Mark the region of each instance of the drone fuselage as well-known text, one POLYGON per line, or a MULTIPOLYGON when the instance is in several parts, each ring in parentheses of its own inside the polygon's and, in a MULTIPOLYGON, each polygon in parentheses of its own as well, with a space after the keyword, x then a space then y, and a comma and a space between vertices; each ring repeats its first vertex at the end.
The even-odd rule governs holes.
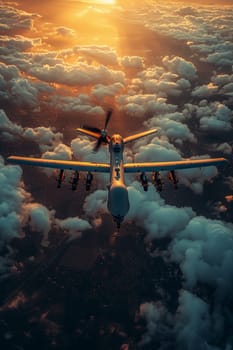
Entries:
POLYGON ((129 201, 127 188, 125 184, 124 175, 123 155, 124 145, 123 139, 119 134, 114 134, 111 138, 109 145, 110 159, 110 181, 108 197, 108 207, 109 211, 113 217, 114 221, 116 221, 118 227, 120 227, 120 223, 124 220, 125 215, 129 212, 129 201))

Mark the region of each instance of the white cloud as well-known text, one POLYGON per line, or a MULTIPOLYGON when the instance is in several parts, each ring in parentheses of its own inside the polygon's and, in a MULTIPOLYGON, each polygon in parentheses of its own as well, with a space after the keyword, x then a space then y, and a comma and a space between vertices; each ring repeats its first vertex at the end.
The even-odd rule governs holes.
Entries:
POLYGON ((91 138, 90 139, 86 137, 77 137, 77 138, 71 141, 71 148, 76 159, 80 159, 84 161, 103 162, 109 162, 109 156, 108 145, 106 146, 102 146, 97 153, 93 151, 96 140, 91 138))
POLYGON ((226 106, 219 102, 214 102, 208 103, 207 100, 202 100, 198 105, 194 105, 188 104, 185 105, 185 112, 188 114, 193 115, 200 120, 200 129, 206 131, 217 131, 221 132, 233 130, 232 129, 233 112, 226 106))
POLYGON ((191 142, 196 142, 196 139, 194 135, 186 124, 184 124, 185 116, 184 114, 178 112, 174 112, 174 113, 165 114, 163 115, 159 115, 150 119, 147 123, 149 127, 158 127, 159 129, 158 135, 163 135, 173 142, 176 142, 177 144, 181 143, 186 140, 187 140, 191 142))
POLYGON ((12 65, 7 65, 3 63, 0 63, 0 78, 1 83, 0 88, 1 88, 0 95, 0 99, 4 101, 10 101, 14 105, 22 107, 28 107, 33 108, 37 106, 39 102, 38 101, 38 96, 39 92, 38 88, 36 84, 32 83, 27 79, 21 77, 19 70, 16 66, 12 65))
POLYGON ((105 84, 110 84, 118 82, 123 84, 125 80, 125 76, 123 72, 115 70, 112 70, 103 65, 97 66, 91 65, 81 62, 75 65, 61 64, 57 64, 53 66, 48 65, 40 66, 34 66, 30 68, 29 73, 43 81, 49 82, 53 82, 59 84, 63 84, 73 86, 84 86, 96 84, 100 83, 105 84))
POLYGON ((53 107, 64 112, 70 112, 85 113, 89 115, 93 115, 98 116, 96 117, 106 114, 101 106, 97 106, 92 102, 91 97, 87 95, 82 93, 83 94, 79 94, 76 96, 61 96, 57 95, 51 98, 49 104, 53 107))
POLYGON ((229 143, 225 142, 217 145, 214 145, 213 148, 220 152, 230 155, 232 154, 232 147, 229 143))
POLYGON ((118 59, 116 51, 111 48, 112 47, 101 45, 84 45, 80 46, 76 46, 73 48, 73 52, 79 55, 83 55, 87 60, 90 64, 93 61, 95 61, 105 65, 109 65, 113 66, 114 65, 118 65, 118 59))
POLYGON ((233 286, 232 284, 233 262, 233 225, 222 222, 223 221, 212 220, 202 217, 193 217, 183 231, 178 234, 170 246, 172 260, 179 263, 185 279, 185 285, 190 288, 192 288, 199 282, 208 284, 216 289, 216 296, 222 300, 229 294, 233 286))
POLYGON ((177 334, 177 338, 179 346, 183 347, 188 350, 193 350, 197 348, 203 348, 204 341, 207 345, 207 340, 211 338, 211 321, 209 311, 209 305, 201 299, 188 291, 185 290, 180 292, 178 312, 175 327, 177 334))
POLYGON ((113 83, 115 84, 107 85, 99 84, 94 86, 91 92, 91 95, 96 98, 99 102, 103 102, 104 98, 107 97, 115 97, 121 93, 125 88, 125 87, 123 84, 119 83, 113 83))
MULTIPOLYGON (((204 183, 208 181, 211 182, 214 177, 218 175, 218 171, 216 167, 214 166, 208 166, 210 167, 187 169, 177 171, 177 175, 180 183, 188 187, 193 190, 196 194, 201 194, 203 191, 204 183)), ((196 159, 209 158, 208 154, 207 155, 199 156, 192 157, 189 159, 196 159)))
POLYGON ((215 52, 208 55, 206 59, 203 59, 203 61, 206 61, 210 63, 214 64, 218 66, 228 66, 232 67, 233 55, 233 43, 229 43, 229 48, 222 52, 215 52))
POLYGON ((214 94, 218 91, 218 86, 217 86, 212 83, 210 83, 208 84, 196 87, 192 92, 191 94, 193 97, 202 98, 206 98, 214 94))
POLYGON ((162 61, 165 67, 166 67, 172 72, 179 75, 181 77, 190 80, 192 80, 196 78, 197 70, 195 66, 192 62, 188 61, 187 62, 184 58, 180 57, 177 56, 170 59, 169 58, 168 56, 165 56, 162 61))
POLYGON ((58 26, 60 27, 56 27, 56 32, 57 34, 62 36, 67 37, 71 36, 72 37, 75 33, 76 32, 72 29, 64 26, 58 26))
POLYGON ((27 13, 27 12, 16 8, 11 6, 3 5, 1 2, 0 7, 0 32, 4 33, 10 31, 25 30, 32 30, 33 26, 33 22, 35 18, 39 17, 39 15, 27 13))
POLYGON ((146 115, 150 115, 164 113, 170 113, 176 111, 177 106, 170 104, 166 103, 166 99, 162 98, 158 98, 155 94, 137 94, 132 96, 124 95, 119 96, 117 100, 120 110, 124 111, 128 114, 133 116, 142 118, 146 115))
MULTIPOLYGON (((181 158, 180 154, 179 153, 172 144, 170 144, 167 140, 162 138, 160 139, 156 137, 150 142, 152 143, 147 143, 144 141, 139 148, 135 153, 135 161, 139 162, 148 161, 146 162, 155 161, 169 161, 180 160, 181 158)), ((135 150, 138 144, 137 142, 133 147, 134 147, 135 150)))
POLYGON ((140 341, 140 345, 142 346, 151 342, 152 339, 154 338, 161 328, 161 323, 164 317, 165 311, 164 307, 161 304, 152 302, 147 302, 140 305, 139 315, 146 320, 147 326, 147 331, 143 336, 142 340, 140 341))
POLYGON ((55 222, 61 229, 65 231, 74 238, 76 237, 80 237, 81 236, 81 232, 91 228, 91 226, 88 221, 82 219, 78 217, 72 217, 61 220, 62 219, 56 219, 55 222))
POLYGON ((215 74, 211 77, 211 81, 215 84, 221 87, 225 86, 225 85, 233 82, 233 74, 229 75, 230 74, 216 74, 216 71, 215 74))
POLYGON ((130 68, 139 69, 139 70, 143 69, 144 65, 144 61, 143 57, 135 56, 125 56, 120 59, 121 66, 122 65, 125 69, 130 68))
POLYGON ((11 139, 13 134, 13 137, 21 135, 23 131, 23 129, 21 126, 11 122, 7 116, 4 110, 0 110, 0 132, 4 139, 11 139))
MULTIPOLYGON (((171 38, 182 41, 182 45, 186 41, 188 46, 201 57, 199 59, 223 67, 232 65, 232 38, 230 34, 232 25, 232 8, 228 6, 208 6, 203 3, 201 7, 193 4, 192 6, 184 6, 184 3, 177 3, 171 2, 161 3, 145 4, 147 5, 140 4, 132 13, 133 19, 138 21, 150 29, 158 33, 171 38)), ((131 14, 127 12, 128 18, 131 14)))
POLYGON ((95 219, 95 217, 97 217, 102 214, 107 212, 107 190, 96 190, 85 198, 85 201, 83 206, 86 214, 88 216, 95 219))
POLYGON ((179 231, 186 227, 186 226, 194 214, 191 208, 178 208, 174 206, 166 205, 164 201, 155 190, 153 186, 149 186, 148 192, 144 192, 139 183, 134 182, 128 188, 130 205, 130 209, 127 215, 127 219, 133 220, 138 223, 147 230, 148 234, 148 238, 154 239, 168 236, 172 236, 175 232, 179 231), (169 220, 166 219, 169 217, 169 220))
POLYGON ((0 242, 0 246, 6 242, 10 241, 14 237, 18 237, 20 233, 21 219, 21 208, 24 202, 28 200, 30 196, 24 189, 21 183, 21 179, 22 171, 20 167, 16 166, 5 166, 2 158, 0 156, 0 196, 1 200, 0 207, 0 229, 1 233, 0 242))
POLYGON ((44 206, 38 203, 29 203, 24 206, 24 213, 27 217, 27 222, 30 226, 33 231, 39 232, 43 234, 45 240, 47 240, 48 236, 48 232, 50 231, 52 225, 54 213, 54 211, 50 211, 44 206))
POLYGON ((9 140, 13 140, 20 137, 22 139, 33 141, 39 145, 41 151, 44 152, 53 149, 61 143, 63 137, 62 133, 56 132, 55 128, 45 127, 26 128, 22 128, 21 126, 14 123, 9 119, 4 110, 0 110, 0 132, 4 139, 9 140))
POLYGON ((59 145, 62 141, 63 136, 62 133, 58 132, 55 131, 55 128, 45 127, 40 126, 42 127, 30 128, 25 128, 23 133, 22 134, 22 135, 25 139, 33 141, 39 144, 41 151, 44 152, 53 148, 54 148, 59 145))

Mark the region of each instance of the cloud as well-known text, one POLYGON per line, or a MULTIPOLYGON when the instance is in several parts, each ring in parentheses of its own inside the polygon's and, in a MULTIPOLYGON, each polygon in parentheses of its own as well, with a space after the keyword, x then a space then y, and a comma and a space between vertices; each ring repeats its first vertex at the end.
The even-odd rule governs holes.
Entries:
POLYGON ((42 152, 44 152, 52 149, 61 144, 63 136, 63 134, 59 132, 58 131, 57 133, 55 128, 46 127, 40 126, 42 127, 30 128, 25 128, 23 133, 22 134, 22 135, 25 139, 30 140, 35 142, 39 145, 42 152))
POLYGON ((15 138, 19 138, 27 140, 33 141, 39 145, 41 151, 44 152, 53 149, 61 143, 63 137, 63 133, 57 132, 55 128, 46 127, 24 128, 19 125, 14 123, 9 119, 4 110, 0 110, 0 132, 5 140, 14 140, 15 138))
POLYGON ((192 80, 196 78, 197 70, 195 66, 192 62, 188 61, 187 62, 184 58, 180 57, 177 56, 170 59, 169 58, 168 56, 165 56, 162 61, 165 67, 169 69, 172 72, 179 75, 181 77, 190 80, 192 80))
MULTIPOLYGON (((166 130, 159 131, 160 136, 154 137, 149 143, 144 139, 138 141, 133 144, 132 149, 133 154, 132 158, 137 162, 170 161, 178 161, 183 159, 180 153, 173 144, 170 143, 167 136, 171 138, 174 141, 178 141, 178 146, 182 140, 185 140, 187 134, 180 134, 177 132, 164 128, 166 130)), ((201 194, 203 192, 203 188, 206 181, 211 181, 218 173, 217 167, 211 166, 209 167, 199 168, 195 168, 180 170, 176 172, 180 183, 188 187, 197 194, 201 194)), ((188 159, 196 159, 209 158, 209 155, 203 155, 201 156, 194 156, 188 159)), ((161 172, 161 177, 163 178, 167 176, 167 172, 161 172)), ((195 141, 195 139, 191 138, 186 138, 191 141, 195 141)), ((185 130, 185 128, 180 128, 177 130, 185 130)), ((171 123, 171 125, 176 125, 176 123, 171 123)), ((158 125, 158 120, 156 124, 158 125)), ((162 127, 164 125, 161 123, 162 127)), ((165 121, 166 124, 166 118, 165 121)))
POLYGON ((228 43, 227 47, 224 51, 216 52, 212 53, 207 56, 207 58, 201 60, 217 65, 218 66, 227 66, 232 67, 233 55, 233 43, 228 43))
POLYGON ((91 63, 91 60, 92 61, 98 62, 105 65, 109 65, 113 66, 118 65, 118 59, 116 51, 112 48, 108 46, 102 45, 84 45, 80 46, 76 46, 73 48, 73 52, 81 56, 85 57, 88 62, 91 63))
MULTIPOLYGON (((59 144, 54 146, 56 147, 53 150, 47 151, 42 154, 41 158, 46 159, 50 159, 67 160, 71 160, 73 155, 72 151, 70 147, 62 143, 59 144)), ((52 176, 54 173, 54 169, 46 168, 40 168, 43 172, 49 176, 52 176)))
MULTIPOLYGON (((22 169, 18 166, 5 165, 3 159, 0 157, 0 195, 1 199, 0 208, 0 229, 1 233, 0 242, 0 250, 7 244, 11 242, 12 238, 16 237, 23 238, 22 233, 25 229, 25 227, 30 227, 31 230, 43 234, 43 240, 48 240, 48 234, 52 228, 57 227, 68 232, 68 234, 74 235, 77 231, 81 232, 91 227, 89 223, 86 221, 77 217, 73 218, 67 218, 62 220, 55 217, 55 210, 50 210, 43 205, 34 201, 30 193, 26 191, 22 182, 21 183, 22 169)), ((6 266, 9 258, 7 255, 6 266)), ((2 261, 5 261, 4 256, 2 261)))
POLYGON ((163 319, 165 314, 165 310, 162 304, 151 302, 147 302, 140 305, 139 315, 146 320, 147 327, 147 331, 146 332, 143 336, 142 340, 140 341, 140 345, 142 346, 151 342, 151 340, 155 337, 161 332, 163 319))
POLYGON ((0 99, 3 101, 8 101, 14 105, 22 107, 28 107, 33 108, 37 106, 39 102, 38 97, 39 92, 37 86, 29 81, 29 80, 21 77, 19 70, 16 66, 12 65, 7 65, 3 63, 0 63, 0 99))
POLYGON ((109 84, 118 82, 124 84, 125 78, 124 73, 120 71, 112 70, 103 65, 97 66, 89 65, 85 63, 81 62, 75 65, 61 64, 57 64, 53 66, 48 65, 40 66, 34 66, 30 68, 29 73, 35 77, 43 81, 49 82, 53 82, 59 84, 64 84, 70 86, 84 86, 96 84, 100 83, 105 84, 109 84))
POLYGON ((13 37, 4 35, 6 36, 0 36, 0 45, 1 43, 0 54, 6 59, 8 55, 12 54, 16 56, 16 55, 19 56, 19 52, 22 52, 32 48, 37 45, 41 44, 41 40, 37 38, 38 39, 32 39, 25 37, 21 35, 17 35, 13 37))
POLYGON ((231 298, 232 281, 233 267, 233 237, 232 239, 233 228, 232 224, 216 220, 212 220, 198 216, 191 219, 185 228, 179 233, 170 246, 171 256, 172 260, 179 263, 185 280, 185 285, 189 288, 193 288, 198 282, 207 284, 215 288, 217 297, 222 301, 226 298, 231 298))
POLYGON ((14 237, 18 237, 20 233, 21 221, 21 209, 24 202, 28 200, 30 196, 24 189, 21 183, 21 179, 22 171, 20 167, 16 166, 5 165, 2 157, 0 157, 0 196, 1 200, 0 207, 0 229, 1 233, 0 242, 0 246, 4 245, 5 243, 10 241, 14 237))
POLYGON ((133 145, 133 149, 135 154, 135 161, 139 162, 162 161, 168 161, 181 160, 181 157, 177 149, 165 138, 161 137, 162 138, 154 137, 150 143, 148 143, 145 139, 140 141, 140 140, 133 145))
POLYGON ((226 106, 219 101, 207 103, 209 102, 206 100, 201 100, 198 105, 186 104, 185 107, 185 112, 191 116, 195 115, 196 118, 200 120, 200 129, 204 131, 222 132, 227 131, 231 131, 232 129, 233 112, 226 106))
POLYGON ((91 228, 91 226, 89 222, 85 220, 78 217, 72 217, 61 220, 62 219, 56 219, 55 222, 58 226, 61 229, 68 233, 73 238, 80 237, 82 232, 86 230, 91 228))
MULTIPOLYGON (((214 166, 208 166, 210 167, 185 169, 177 171, 177 175, 180 183, 188 187, 192 190, 197 194, 202 194, 204 185, 204 183, 208 181, 212 181, 213 178, 218 175, 218 171, 216 167, 214 166)), ((209 158, 209 156, 207 155, 203 155, 198 157, 198 156, 192 157, 189 159, 196 159, 209 158)))
POLYGON ((218 91, 218 87, 212 83, 210 83, 208 84, 196 87, 192 92, 191 95, 196 98, 205 98, 209 97, 214 94, 218 91))
POLYGON ((179 305, 177 317, 175 327, 177 334, 177 338, 179 346, 188 350, 196 349, 197 347, 200 349, 208 348, 204 345, 211 337, 211 323, 209 311, 209 305, 201 299, 196 296, 185 290, 181 291, 179 299, 179 305))
POLYGON ((86 215, 92 218, 98 217, 100 215, 107 212, 107 191, 105 190, 96 190, 85 198, 84 205, 83 205, 86 215))
POLYGON ((232 154, 232 147, 229 143, 225 142, 223 143, 214 145, 213 148, 217 150, 215 151, 217 151, 230 155, 232 154))
POLYGON ((120 95, 125 88, 125 87, 123 84, 119 83, 116 83, 108 85, 99 84, 94 86, 91 92, 91 95, 99 102, 103 102, 104 99, 110 97, 114 97, 114 98, 118 95, 120 95))
MULTIPOLYGON (((32 231, 38 232, 43 234, 45 240, 49 239, 48 238, 48 233, 50 230, 52 225, 54 213, 54 211, 49 211, 45 206, 38 203, 29 203, 24 206, 24 214, 27 217, 26 222, 29 223, 30 227, 31 227, 32 231)), ((25 216, 24 219, 25 221, 25 216)))
POLYGON ((73 29, 63 26, 58 26, 60 27, 56 27, 56 33, 59 35, 66 37, 72 36, 76 33, 75 32, 73 29))
POLYGON ((120 59, 120 61, 121 65, 125 68, 127 69, 130 68, 139 69, 139 70, 143 69, 144 65, 144 61, 143 57, 135 56, 125 56, 120 59))
POLYGON ((174 97, 178 97, 185 93, 189 92, 191 88, 191 84, 189 80, 182 77, 178 74, 169 70, 170 68, 169 66, 165 67, 154 66, 150 66, 137 73, 137 78, 132 79, 132 81, 129 85, 128 90, 129 95, 138 95, 143 93, 146 94, 154 94, 157 98, 161 97, 166 98, 170 96, 174 97))
POLYGON ((193 16, 197 16, 199 14, 198 10, 193 7, 189 6, 185 7, 184 8, 182 4, 181 7, 176 10, 175 13, 178 14, 178 15, 183 17, 184 16, 189 16, 187 15, 193 16))
POLYGON ((229 176, 225 178, 225 183, 229 186, 232 191, 233 189, 233 176, 229 176))
POLYGON ((5 139, 11 139, 13 135, 13 139, 16 136, 21 135, 23 131, 23 129, 21 126, 11 122, 7 116, 4 110, 1 109, 0 112, 0 130, 1 136, 5 139))
POLYGON ((101 162, 106 163, 104 162, 109 162, 109 155, 108 146, 102 146, 97 153, 93 151, 96 140, 90 141, 93 139, 90 139, 85 136, 80 136, 71 141, 71 148, 73 152, 75 158, 79 160, 94 162, 101 162))
POLYGON ((96 105, 91 99, 90 95, 89 95, 82 93, 83 94, 79 94, 76 96, 61 96, 55 95, 57 96, 52 97, 49 103, 52 107, 56 108, 61 111, 66 112, 70 112, 85 113, 89 115, 93 115, 97 116, 97 117, 105 114, 105 112, 101 106, 96 106, 96 105))
POLYGON ((39 17, 39 15, 27 13, 27 12, 16 8, 11 6, 3 5, 1 2, 0 7, 0 31, 1 33, 12 32, 20 30, 32 30, 33 28, 33 23, 34 19, 39 17))
POLYGON ((156 191, 153 186, 149 186, 148 192, 145 193, 138 182, 134 182, 128 188, 130 205, 130 209, 127 215, 127 220, 132 220, 139 224, 146 229, 149 239, 153 239, 171 236, 176 232, 181 230, 186 227, 190 220, 194 215, 194 213, 191 208, 179 208, 165 204, 165 202, 159 195, 156 191), (166 219, 169 217, 169 220, 166 219))
POLYGON ((182 144, 183 141, 189 141, 194 143, 197 142, 197 141, 194 135, 186 124, 184 124, 185 119, 185 115, 183 113, 177 112, 173 112, 175 113, 171 113, 160 115, 159 115, 150 119, 147 123, 150 128, 154 127, 158 127, 159 129, 158 135, 162 135, 167 137, 172 142, 174 142, 178 144, 182 144))
POLYGON ((220 67, 227 67, 232 65, 232 45, 230 33, 232 25, 231 7, 227 6, 211 6, 202 4, 201 8, 195 5, 191 6, 185 6, 181 3, 168 2, 170 3, 154 3, 150 6, 148 2, 146 6, 137 7, 133 12, 133 19, 141 23, 146 27, 155 32, 167 37, 178 40, 182 42, 182 46, 186 43, 199 57, 201 61, 212 63, 220 67))
POLYGON ((120 109, 130 115, 141 118, 146 115, 150 115, 164 113, 170 113, 176 111, 177 106, 170 104, 166 103, 166 99, 162 98, 158 98, 155 94, 137 94, 130 96, 126 95, 122 95, 118 97, 117 101, 120 109))

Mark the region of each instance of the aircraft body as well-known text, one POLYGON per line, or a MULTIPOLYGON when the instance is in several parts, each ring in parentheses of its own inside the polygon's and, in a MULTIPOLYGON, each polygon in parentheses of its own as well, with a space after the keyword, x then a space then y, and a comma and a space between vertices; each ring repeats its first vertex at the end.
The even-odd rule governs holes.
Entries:
POLYGON ((125 184, 125 174, 130 173, 140 173, 140 181, 145 191, 147 191, 148 183, 146 172, 152 172, 152 180, 158 191, 162 191, 162 182, 160 176, 160 171, 167 171, 176 189, 178 181, 174 170, 192 168, 197 168, 209 166, 218 166, 226 164, 227 160, 224 158, 188 159, 179 161, 159 162, 125 163, 123 157, 124 145, 139 138, 156 133, 158 129, 154 129, 123 138, 120 134, 115 134, 111 137, 107 136, 106 128, 110 118, 111 114, 109 111, 105 122, 105 126, 103 130, 87 126, 77 129, 77 131, 86 135, 96 138, 97 142, 94 151, 97 151, 102 144, 109 144, 110 159, 110 163, 83 162, 68 160, 54 160, 38 158, 10 156, 7 161, 12 164, 37 166, 57 169, 61 170, 57 179, 57 188, 61 187, 61 184, 64 179, 64 170, 74 170, 74 175, 71 182, 72 186, 72 191, 76 189, 79 178, 79 171, 87 172, 86 183, 86 190, 90 189, 91 184, 93 177, 93 173, 97 172, 104 173, 109 173, 108 200, 108 209, 117 225, 118 228, 128 212, 130 207, 127 188, 125 184))

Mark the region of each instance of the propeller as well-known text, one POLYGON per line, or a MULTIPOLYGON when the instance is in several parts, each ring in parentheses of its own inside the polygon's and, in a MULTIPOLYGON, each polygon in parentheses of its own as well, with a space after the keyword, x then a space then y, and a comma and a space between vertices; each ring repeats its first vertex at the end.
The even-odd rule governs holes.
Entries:
POLYGON ((99 138, 98 138, 93 150, 96 152, 98 151, 102 144, 106 144, 109 143, 110 138, 109 137, 107 134, 107 127, 111 118, 113 110, 110 110, 108 111, 107 111, 105 120, 104 127, 102 130, 98 128, 87 125, 84 125, 83 128, 84 129, 94 132, 98 134, 99 134, 99 138))
POLYGON ((101 133, 101 129, 87 125, 83 125, 82 128, 96 133, 101 133))
POLYGON ((105 123, 104 130, 106 130, 109 122, 111 118, 112 112, 114 111, 110 110, 109 110, 106 115, 105 123))

